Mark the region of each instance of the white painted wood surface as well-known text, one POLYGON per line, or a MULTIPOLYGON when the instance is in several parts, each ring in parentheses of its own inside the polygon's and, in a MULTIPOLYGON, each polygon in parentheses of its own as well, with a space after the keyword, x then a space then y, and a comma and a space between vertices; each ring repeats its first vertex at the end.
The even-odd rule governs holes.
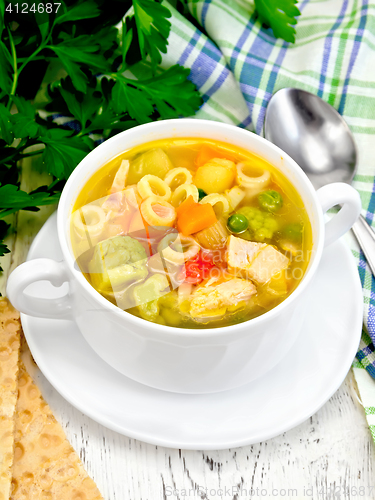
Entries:
MULTIPOLYGON (((341 499, 375 499, 375 449, 358 396, 352 371, 350 372, 340 388, 321 410, 304 423, 276 438, 251 446, 213 452, 176 450, 154 446, 120 435, 101 426, 75 409, 58 394, 40 372, 36 371, 34 375, 46 399, 65 430, 68 438, 82 459, 89 473, 97 483, 105 500, 162 500, 204 499, 246 500, 262 498, 312 499, 316 500, 341 499)), ((5 271, 0 278, 0 292, 4 294, 6 280, 10 271, 24 261, 33 238, 55 207, 47 207, 37 213, 25 212, 19 214, 16 221, 18 231, 7 239, 13 253, 0 260, 5 271)), ((35 172, 30 176, 30 163, 23 166, 22 188, 28 190, 35 188, 39 180, 35 172)))

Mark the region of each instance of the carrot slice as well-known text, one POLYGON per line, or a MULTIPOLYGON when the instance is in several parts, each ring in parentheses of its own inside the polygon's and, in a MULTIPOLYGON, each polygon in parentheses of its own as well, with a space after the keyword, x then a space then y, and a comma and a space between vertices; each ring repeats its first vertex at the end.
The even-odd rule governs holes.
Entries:
POLYGON ((217 150, 212 147, 207 145, 203 145, 200 150, 196 159, 196 165, 199 167, 203 165, 214 158, 223 158, 224 156, 217 150))
POLYGON ((195 160, 196 167, 199 167, 205 164, 211 160, 215 158, 224 158, 230 160, 235 161, 233 155, 226 151, 225 153, 211 146, 207 145, 203 145, 200 150, 195 160))
POLYGON ((203 204, 195 203, 189 206, 189 208, 181 213, 177 220, 177 228, 183 235, 187 236, 202 230, 214 224, 217 220, 213 207, 209 204, 203 204))
POLYGON ((189 207, 195 204, 195 203, 191 194, 190 196, 185 199, 176 210, 176 214, 178 218, 185 210, 189 209, 189 207))

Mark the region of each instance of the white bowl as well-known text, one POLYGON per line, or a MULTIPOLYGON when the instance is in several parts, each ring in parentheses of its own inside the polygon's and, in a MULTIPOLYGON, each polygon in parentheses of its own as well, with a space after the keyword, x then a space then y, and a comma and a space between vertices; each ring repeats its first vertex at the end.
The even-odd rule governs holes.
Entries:
POLYGON ((222 123, 192 119, 161 121, 140 126, 121 133, 103 143, 84 158, 71 175, 63 191, 58 209, 58 235, 64 259, 61 263, 48 259, 37 259, 20 265, 9 277, 7 289, 8 296, 14 306, 22 312, 33 316, 74 320, 89 344, 107 363, 132 379, 152 387, 182 393, 208 393, 234 388, 262 376, 272 368, 283 358, 299 335, 306 308, 309 287, 320 261, 324 245, 333 242, 351 227, 359 215, 361 206, 358 193, 349 185, 338 183, 326 186, 316 192, 305 174, 291 158, 270 142, 248 131, 222 123), (264 158, 286 176, 300 194, 312 225, 313 247, 308 268, 301 282, 288 298, 271 310, 256 318, 235 325, 212 329, 189 329, 164 326, 144 320, 123 311, 108 301, 95 290, 76 267, 69 234, 69 220, 76 198, 89 178, 108 161, 125 150, 154 140, 179 137, 216 139, 248 150, 264 158), (69 294, 60 299, 36 298, 25 294, 25 287, 38 280, 49 280, 55 287, 69 281, 69 294), (324 223, 323 214, 327 209, 339 203, 344 207, 328 224, 324 223))

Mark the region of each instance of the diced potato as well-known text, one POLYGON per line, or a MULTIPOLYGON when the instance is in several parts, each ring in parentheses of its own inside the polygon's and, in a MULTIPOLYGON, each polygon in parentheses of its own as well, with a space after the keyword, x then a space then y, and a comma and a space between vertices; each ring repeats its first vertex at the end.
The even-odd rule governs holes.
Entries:
POLYGON ((235 164, 229 160, 216 158, 199 167, 194 178, 194 184, 208 194, 218 193, 222 193, 226 190, 232 187, 235 177, 235 164))
POLYGON ((258 293, 255 299, 256 304, 262 308, 267 309, 276 305, 280 300, 284 299, 288 292, 288 289, 285 270, 277 273, 264 285, 259 287, 258 293))
POLYGON ((270 293, 265 289, 262 289, 256 296, 254 300, 256 305, 262 308, 263 309, 268 309, 275 306, 280 298, 275 295, 270 293))
POLYGON ((154 148, 140 155, 130 162, 129 172, 127 178, 127 185, 137 184, 144 175, 152 174, 163 179, 169 170, 173 169, 173 165, 168 156, 161 148, 154 148))
POLYGON ((278 297, 282 297, 288 293, 288 289, 287 284, 285 271, 284 271, 276 273, 276 274, 272 277, 267 285, 267 291, 271 294, 278 297))

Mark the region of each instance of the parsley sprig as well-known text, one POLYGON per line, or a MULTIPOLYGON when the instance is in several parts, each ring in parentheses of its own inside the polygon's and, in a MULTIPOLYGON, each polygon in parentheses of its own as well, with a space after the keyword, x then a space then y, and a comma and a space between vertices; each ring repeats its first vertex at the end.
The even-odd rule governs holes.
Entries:
POLYGON ((298 0, 255 0, 255 4, 259 18, 262 22, 271 27, 275 36, 283 39, 288 42, 295 42, 295 37, 296 31, 294 27, 297 23, 297 17, 301 14, 296 4, 298 0))
MULTIPOLYGON (((63 0, 59 9, 50 13, 29 9, 27 13, 18 12, 13 3, 0 0, 0 257, 10 251, 3 242, 12 225, 3 219, 20 210, 36 211, 41 206, 57 203, 65 181, 84 156, 97 145, 91 138, 98 135, 104 139, 139 124, 161 119, 193 115, 203 101, 189 78, 189 70, 176 65, 166 70, 161 69, 162 54, 166 53, 171 25, 169 9, 158 0, 63 0), (19 161, 32 155, 41 155, 41 168, 52 176, 50 185, 40 187, 29 193, 20 190, 19 173, 19 161), (73 117, 71 126, 59 125, 51 118, 54 114, 73 117), (123 25, 121 31, 116 28, 117 24, 123 25), (51 81, 51 71, 57 76, 51 81)), ((296 16, 300 15, 294 0, 254 0, 261 21, 271 26, 275 35, 294 42, 296 16)), ((170 0, 192 23, 197 24, 188 11, 186 0, 170 0)))
POLYGON ((4 218, 20 210, 36 211, 41 206, 57 203, 64 183, 78 163, 97 144, 90 138, 91 134, 98 134, 105 139, 119 132, 139 124, 161 119, 193 115, 203 102, 194 85, 188 80, 189 70, 176 65, 164 71, 160 66, 162 55, 167 51, 171 12, 157 0, 137 0, 121 2, 94 0, 65 0, 57 11, 49 14, 37 12, 17 13, 10 3, 0 1, 0 256, 8 252, 3 240, 10 228, 4 218), (41 155, 42 169, 52 175, 52 183, 28 193, 20 190, 18 165, 20 160, 33 155, 41 155), (40 100, 43 78, 52 66, 59 77, 50 82, 44 92, 44 119, 41 118, 40 100), (73 117, 73 127, 58 125, 49 117, 50 113, 73 117), (144 66, 142 73, 148 72, 147 77, 135 78, 140 65, 144 66), (121 32, 114 26, 122 21, 121 32), (133 11, 122 20, 131 6, 133 11))

